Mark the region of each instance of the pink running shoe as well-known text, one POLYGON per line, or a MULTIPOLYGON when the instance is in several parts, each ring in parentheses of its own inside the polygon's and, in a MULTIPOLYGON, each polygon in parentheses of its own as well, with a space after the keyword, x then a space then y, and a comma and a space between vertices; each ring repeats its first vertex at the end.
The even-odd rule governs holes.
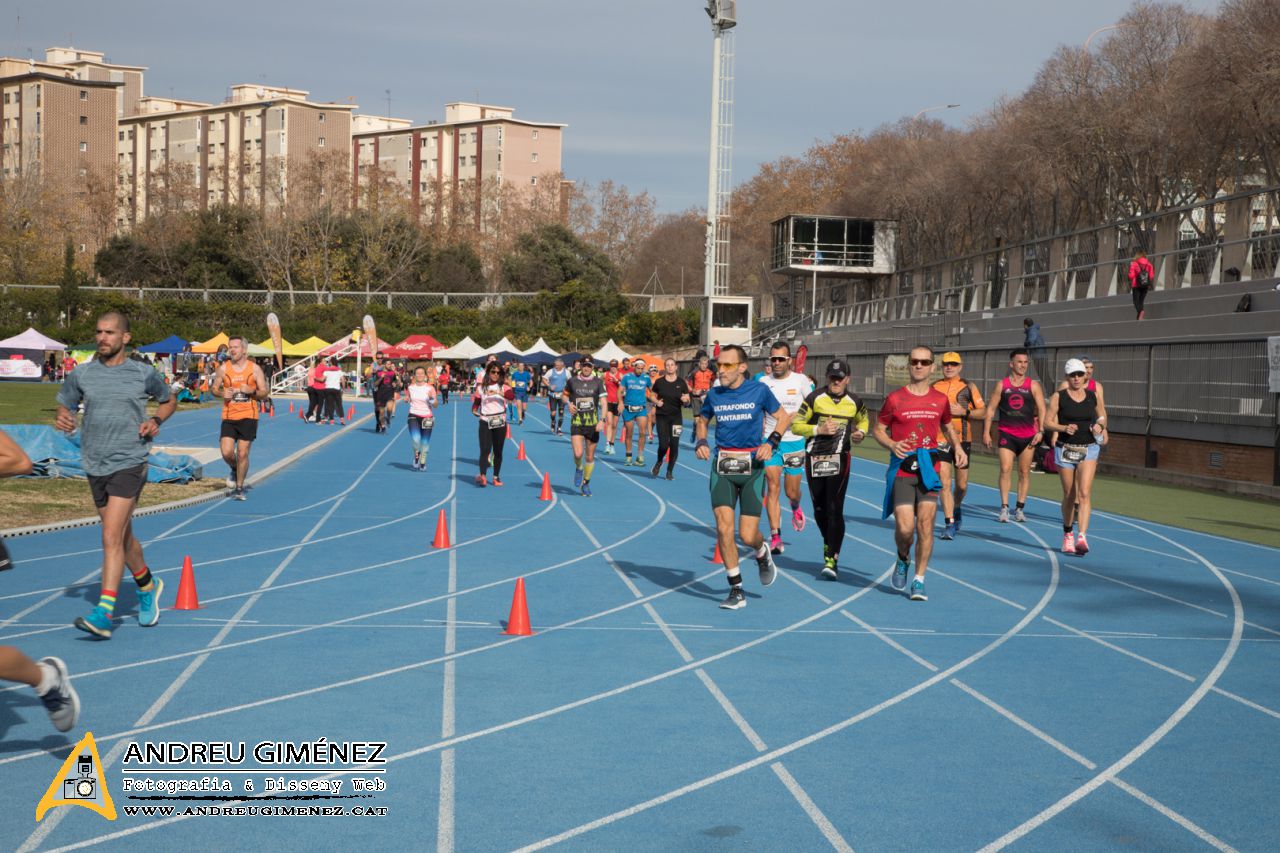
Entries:
POLYGON ((1075 548, 1075 553, 1082 556, 1088 553, 1090 549, 1086 539, 1085 534, 1081 533, 1076 537, 1075 548))
POLYGON ((793 510, 792 519, 793 528, 798 532, 802 531, 806 524, 806 518, 802 507, 798 507, 793 510))
POLYGON ((1065 533, 1063 538, 1062 551, 1064 554, 1073 555, 1077 553, 1076 541, 1073 533, 1065 533))
POLYGON ((780 534, 772 534, 769 543, 769 549, 773 555, 779 555, 783 553, 784 547, 780 534))

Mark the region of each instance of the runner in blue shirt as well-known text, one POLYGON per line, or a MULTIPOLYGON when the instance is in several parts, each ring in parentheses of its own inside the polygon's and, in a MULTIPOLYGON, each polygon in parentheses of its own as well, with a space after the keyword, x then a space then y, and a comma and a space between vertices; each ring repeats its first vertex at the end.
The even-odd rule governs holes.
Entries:
POLYGON ((565 417, 566 405, 563 395, 567 382, 570 377, 570 371, 566 368, 562 359, 557 358, 554 363, 554 368, 546 374, 546 382, 548 390, 548 403, 552 432, 556 435, 561 435, 565 417))
POLYGON ((644 467, 644 449, 648 433, 648 393, 652 386, 652 381, 645 374, 645 365, 643 361, 638 360, 633 363, 633 372, 622 375, 619 381, 623 424, 623 440, 626 457, 624 465, 644 467), (633 462, 631 436, 635 427, 638 436, 636 457, 633 462))
POLYGON ((771 585, 776 578, 776 570, 769 548, 760 532, 764 462, 776 451, 792 417, 763 383, 746 378, 747 362, 745 350, 735 344, 722 347, 717 363, 719 384, 709 390, 696 419, 696 455, 701 460, 713 459, 710 481, 711 502, 716 521, 718 543, 730 584, 729 596, 719 606, 724 609, 739 609, 746 605, 734 533, 735 505, 741 504, 738 533, 744 542, 754 549, 762 586, 771 585), (716 423, 714 458, 707 439, 708 422, 714 416, 716 423), (761 443, 766 415, 776 418, 773 432, 761 443))
POLYGON ((515 403, 517 414, 517 424, 523 424, 527 408, 528 396, 532 375, 524 363, 518 363, 515 370, 511 374, 511 378, 515 396, 515 403))

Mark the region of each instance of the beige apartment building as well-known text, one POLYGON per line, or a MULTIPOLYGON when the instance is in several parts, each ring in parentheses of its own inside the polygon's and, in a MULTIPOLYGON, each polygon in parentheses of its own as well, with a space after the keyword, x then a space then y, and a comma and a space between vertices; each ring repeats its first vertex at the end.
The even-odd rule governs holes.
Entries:
POLYGON ((146 66, 128 66, 106 62, 104 53, 70 48, 53 47, 46 50, 46 62, 71 70, 76 79, 93 82, 111 82, 121 84, 117 91, 117 116, 122 117, 136 114, 138 101, 143 98, 143 80, 146 66))
MULTIPOLYGON (((412 126, 397 124, 355 130, 352 140, 352 200, 359 205, 361 189, 375 163, 381 176, 406 189, 411 200, 424 214, 439 223, 446 214, 441 201, 446 194, 474 193, 475 228, 481 228, 481 193, 484 183, 491 178, 499 183, 531 187, 562 172, 562 137, 565 124, 514 119, 513 108, 463 102, 446 104, 444 121, 412 126), (432 209, 421 210, 427 201, 432 209)), ((381 122, 400 122, 404 120, 376 119, 381 122)))
POLYGON ((120 119, 116 142, 116 165, 120 175, 122 204, 118 227, 129 227, 165 204, 205 208, 218 204, 273 205, 287 197, 289 175, 314 152, 339 151, 343 160, 350 148, 353 104, 311 103, 305 90, 244 84, 232 86, 230 95, 221 105, 157 98, 140 98, 137 115, 120 119))

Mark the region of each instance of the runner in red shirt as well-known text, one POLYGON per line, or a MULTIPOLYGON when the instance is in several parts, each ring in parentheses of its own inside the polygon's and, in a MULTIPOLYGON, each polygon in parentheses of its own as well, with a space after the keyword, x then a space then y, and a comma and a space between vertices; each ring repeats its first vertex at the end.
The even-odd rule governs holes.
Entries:
POLYGON ((605 427, 606 453, 615 454, 614 439, 619 412, 619 388, 620 384, 619 365, 618 360, 611 360, 608 368, 603 377, 606 393, 606 403, 607 409, 605 427))
POLYGON ((911 349, 909 357, 910 383, 888 395, 879 413, 873 434, 878 442, 893 453, 889 464, 898 468, 891 489, 897 557, 892 582, 896 589, 906 588, 912 542, 916 543, 916 567, 909 594, 912 601, 927 601, 924 579, 933 544, 933 529, 937 506, 940 458, 937 452, 939 434, 945 435, 954 451, 957 465, 966 466, 968 459, 954 428, 948 396, 930 386, 930 377, 934 361, 933 352, 927 345, 911 349), (925 460, 932 459, 931 471, 920 470, 921 450, 929 451, 925 460))

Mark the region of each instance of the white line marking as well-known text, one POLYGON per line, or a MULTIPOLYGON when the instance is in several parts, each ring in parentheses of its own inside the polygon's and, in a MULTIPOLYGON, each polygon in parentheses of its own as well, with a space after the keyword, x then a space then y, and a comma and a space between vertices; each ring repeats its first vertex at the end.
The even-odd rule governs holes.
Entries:
POLYGON ((1226 853, 1236 853, 1234 848, 1211 834, 1193 822, 1136 788, 1117 778, 1111 778, 1111 783, 1150 807, 1212 846, 1226 853))
POLYGON ((841 853, 853 853, 853 848, 839 833, 831 822, 780 762, 770 765, 775 774, 793 795, 802 808, 819 829, 835 850, 841 853))
POLYGON ((1169 667, 1150 659, 1108 642, 1100 637, 1080 630, 1049 617, 1045 617, 1044 621, 1054 625, 1097 644, 1189 682, 1195 683, 1196 678, 1180 671, 1169 667))
POLYGON ((1052 747, 1074 761, 1092 771, 1096 769, 1097 765, 1046 733, 966 684, 954 678, 949 682, 998 714, 1052 747))

